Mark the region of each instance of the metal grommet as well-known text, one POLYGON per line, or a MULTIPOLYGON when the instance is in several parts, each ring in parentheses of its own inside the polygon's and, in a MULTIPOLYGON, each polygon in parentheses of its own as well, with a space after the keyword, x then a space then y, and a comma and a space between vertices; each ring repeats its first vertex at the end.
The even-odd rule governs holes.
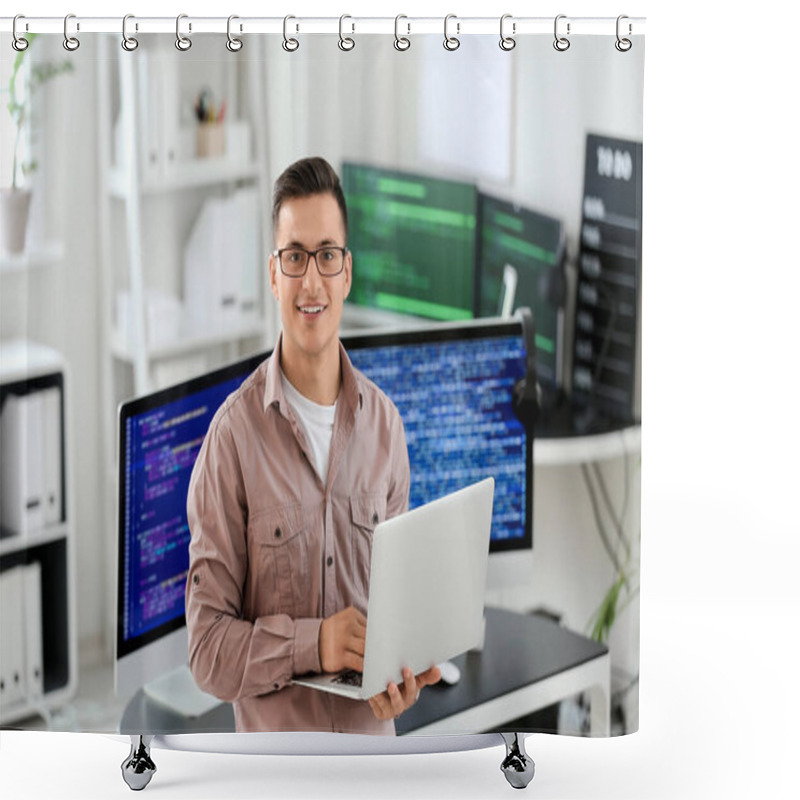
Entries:
MULTIPOLYGON (((75 37, 68 36, 68 24, 70 19, 75 18, 75 14, 66 14, 64 21, 64 35, 63 48, 70 52, 77 50, 80 45, 79 40, 75 37)), ((79 30, 79 23, 75 29, 79 30)))
MULTIPOLYGON (((175 45, 178 50, 184 52, 190 49, 192 45, 192 40, 188 37, 181 35, 180 26, 181 19, 188 18, 188 14, 178 14, 176 21, 176 38, 175 45)), ((191 22, 189 25, 189 30, 191 33, 191 22)))
MULTIPOLYGON (((243 40, 233 37, 231 30, 231 24, 234 19, 239 19, 238 15, 232 15, 228 17, 227 26, 227 37, 226 48, 231 52, 239 52, 243 46, 243 40)), ((240 30, 241 32, 241 25, 240 30)))
MULTIPOLYGON (((621 15, 617 18, 616 27, 616 37, 615 48, 621 52, 626 52, 630 50, 632 46, 631 40, 627 38, 622 38, 620 34, 620 24, 623 19, 628 19, 627 15, 621 15)), ((628 22, 628 34, 632 34, 632 25, 628 22)))
MULTIPOLYGON (((456 14, 449 14, 445 17, 444 24, 444 40, 443 45, 445 49, 451 52, 457 50, 460 46, 460 40, 455 36, 448 36, 448 23, 450 19, 456 19, 456 14)), ((456 28, 456 34, 460 34, 460 23, 457 21, 456 28)))
MULTIPOLYGON (((409 49, 411 45, 410 39, 406 37, 399 37, 399 21, 402 19, 407 19, 407 16, 400 14, 395 19, 395 24, 394 33, 395 37, 394 46, 397 51, 405 51, 409 49)), ((410 24, 407 24, 408 33, 410 34, 410 24)))
MULTIPOLYGON (((355 45, 354 39, 350 37, 344 37, 343 32, 343 23, 345 19, 353 19, 349 14, 343 14, 339 20, 339 38, 338 47, 343 51, 347 52, 353 49, 355 45)), ((352 23, 352 31, 354 34, 356 24, 352 23)))
MULTIPOLYGON (((28 48, 29 44, 29 40, 18 34, 17 29, 18 20, 25 19, 24 15, 16 15, 13 19, 12 33, 13 35, 12 46, 15 51, 22 52, 28 48)), ((26 29, 27 31, 27 24, 26 29)))
MULTIPOLYGON (((570 46, 570 41, 565 37, 559 36, 558 25, 559 27, 559 20, 568 18, 563 13, 556 16, 554 23, 554 35, 555 39, 553 47, 560 52, 566 51, 570 46)), ((566 31, 569 36, 571 26, 569 22, 567 22, 566 31)))
MULTIPOLYGON (((513 50, 516 45, 515 39, 504 34, 504 30, 505 20, 513 18, 511 14, 505 14, 501 17, 500 24, 500 40, 499 45, 502 50, 507 51, 513 50)), ((516 23, 512 21, 512 34, 516 34, 516 23)))
MULTIPOLYGON (((134 18, 134 15, 128 14, 124 16, 122 26, 122 41, 121 45, 124 50, 131 52, 137 49, 139 43, 137 39, 133 37, 129 37, 127 34, 127 21, 134 18)), ((138 32, 138 23, 135 27, 138 32)))
MULTIPOLYGON (((284 40, 282 44, 283 49, 288 52, 295 52, 299 47, 299 42, 297 39, 288 37, 287 30, 289 19, 297 19, 292 15, 288 15, 284 18, 283 33, 284 40)), ((299 26, 296 27, 299 31, 299 26)))

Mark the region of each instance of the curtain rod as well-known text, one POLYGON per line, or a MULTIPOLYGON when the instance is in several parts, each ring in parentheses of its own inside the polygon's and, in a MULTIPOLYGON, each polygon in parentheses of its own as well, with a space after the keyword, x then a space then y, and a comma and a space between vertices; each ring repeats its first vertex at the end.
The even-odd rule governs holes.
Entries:
MULTIPOLYGON (((445 34, 445 17, 358 17, 346 15, 342 18, 307 17, 303 16, 275 17, 203 17, 180 15, 180 31, 183 36, 202 33, 228 34, 229 30, 237 35, 258 34, 343 34, 349 36, 363 34, 383 34, 407 36, 418 34, 445 34)), ((535 34, 564 35, 642 35, 645 31, 645 17, 595 18, 560 15, 556 17, 518 17, 503 15, 502 29, 500 17, 460 17, 450 14, 447 20, 447 36, 486 34, 509 36, 535 34)), ((82 17, 74 14, 67 17, 30 17, 19 15, 16 31, 20 37, 27 33, 68 35, 73 36, 89 33, 123 33, 123 17, 82 17)), ((126 25, 127 34, 176 33, 179 19, 172 17, 138 17, 129 14, 126 25)), ((14 17, 1 17, 0 32, 12 34, 14 28, 14 17)))

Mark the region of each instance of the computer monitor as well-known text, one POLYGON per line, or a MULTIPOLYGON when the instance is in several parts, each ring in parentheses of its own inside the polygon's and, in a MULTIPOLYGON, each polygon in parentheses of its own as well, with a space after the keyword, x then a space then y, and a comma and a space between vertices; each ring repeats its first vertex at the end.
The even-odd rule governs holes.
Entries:
MULTIPOLYGON (((521 382, 526 379, 528 333, 521 318, 509 320, 496 319, 434 325, 412 330, 375 332, 342 339, 353 363, 385 391, 398 407, 405 427, 411 470, 410 504, 412 508, 491 475, 496 479, 490 550, 490 585, 500 585, 515 567, 511 556, 522 553, 522 578, 530 578, 533 540, 532 422, 526 419, 519 400, 521 382)), ((116 681, 118 694, 129 696, 145 684, 149 694, 191 715, 194 705, 169 697, 175 683, 192 682, 185 666, 188 653, 184 601, 190 535, 186 515, 187 490, 193 465, 214 412, 266 356, 262 354, 187 382, 126 403, 120 407, 118 610, 116 681), (151 681, 179 667, 178 677, 167 676, 165 689, 151 681)))
POLYGON ((564 277, 563 268, 565 245, 563 226, 560 220, 482 192, 479 197, 479 266, 480 282, 479 315, 483 317, 501 313, 501 306, 507 298, 509 269, 512 275, 511 287, 515 287, 512 308, 527 307, 532 310, 535 323, 536 364, 539 381, 544 388, 560 388, 563 384, 564 322, 564 277))
POLYGON ((532 548, 532 438, 514 406, 514 387, 527 376, 525 338, 522 321, 493 319, 390 332, 382 331, 342 338, 352 363, 373 381, 394 401, 404 423, 411 470, 409 508, 414 508, 491 475, 496 479, 490 547, 492 553, 532 548))
POLYGON ((471 183, 346 162, 341 169, 342 183, 348 207, 348 245, 353 255, 353 281, 347 304, 388 312, 441 321, 467 320, 474 316, 476 289, 476 244, 477 188, 471 183))
POLYGON ((124 403, 119 408, 118 435, 118 534, 117 617, 115 677, 117 695, 130 696, 144 685, 153 697, 190 716, 201 712, 214 703, 196 689, 186 668, 173 675, 171 671, 187 663, 188 639, 185 624, 184 592, 189 563, 190 534, 186 512, 187 492, 193 466, 213 416, 221 404, 263 360, 263 354, 174 386, 124 403), (158 681, 167 675, 166 684, 158 681))

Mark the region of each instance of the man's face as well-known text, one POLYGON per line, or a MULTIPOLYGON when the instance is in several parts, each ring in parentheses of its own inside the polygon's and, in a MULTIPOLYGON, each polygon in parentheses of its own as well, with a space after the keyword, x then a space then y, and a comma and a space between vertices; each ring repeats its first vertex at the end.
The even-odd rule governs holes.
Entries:
MULTIPOLYGON (((284 337, 284 355, 288 357, 316 357, 329 353, 338 357, 338 330, 342 314, 343 303, 349 292, 351 284, 351 255, 346 253, 343 272, 335 276, 323 277, 319 272, 315 259, 310 259, 304 277, 289 277, 282 273, 276 256, 271 254, 269 264, 271 290, 279 303, 284 337)), ((275 233, 275 250, 297 245, 311 251, 327 245, 344 247, 346 243, 343 219, 334 195, 327 193, 287 200, 280 207, 275 233)))

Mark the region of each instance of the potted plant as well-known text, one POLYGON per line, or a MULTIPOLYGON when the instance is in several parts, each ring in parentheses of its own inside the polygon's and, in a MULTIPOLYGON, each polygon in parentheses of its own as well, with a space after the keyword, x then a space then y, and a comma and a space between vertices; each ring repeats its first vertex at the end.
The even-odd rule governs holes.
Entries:
MULTIPOLYGON (((24 185, 26 179, 38 168, 35 160, 22 160, 23 133, 29 120, 33 95, 40 86, 60 74, 74 70, 72 61, 34 63, 21 82, 26 54, 30 51, 30 47, 16 54, 8 87, 9 97, 7 107, 15 128, 11 187, 0 189, 0 241, 7 252, 13 254, 23 252, 25 245, 25 238, 32 191, 24 185)), ((29 34, 27 38, 32 44, 37 35, 29 34)))
MULTIPOLYGON (((615 545, 599 516, 598 501, 586 470, 584 476, 591 499, 597 525, 606 550, 614 566, 614 572, 611 584, 604 594, 599 605, 588 622, 587 634, 598 643, 608 643, 612 628, 622 612, 628 607, 639 594, 638 546, 633 553, 632 543, 626 536, 623 529, 623 521, 627 507, 627 495, 622 513, 615 515, 599 471, 596 475, 600 488, 600 495, 616 530, 617 540, 615 545)), ((617 724, 623 732, 627 730, 625 696, 638 682, 638 675, 628 676, 625 684, 615 690, 613 686, 610 700, 612 725, 617 724)), ((626 466, 626 485, 629 480, 626 466)))

